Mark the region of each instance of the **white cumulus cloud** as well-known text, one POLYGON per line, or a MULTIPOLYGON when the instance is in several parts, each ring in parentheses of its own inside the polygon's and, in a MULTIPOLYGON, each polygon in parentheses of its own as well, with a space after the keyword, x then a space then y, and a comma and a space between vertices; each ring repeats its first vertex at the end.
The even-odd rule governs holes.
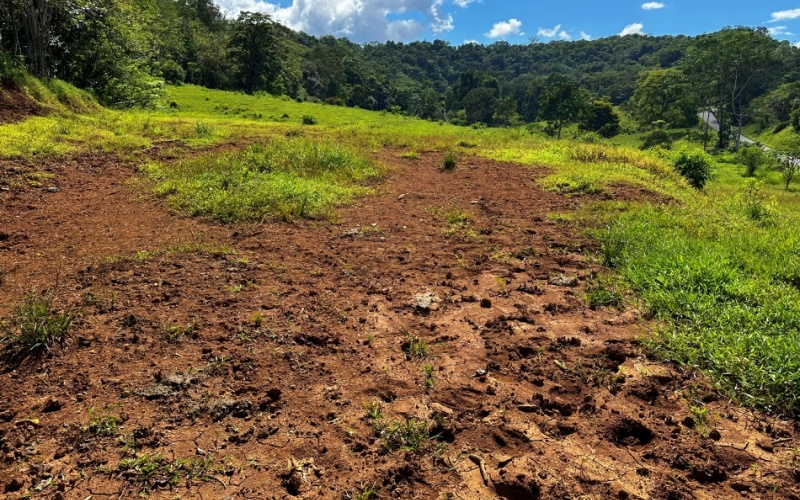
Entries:
POLYGON ((776 22, 795 19, 800 18, 800 8, 796 8, 798 9, 793 9, 773 12, 771 15, 771 20, 768 22, 776 22))
POLYGON ((476 0, 453 0, 453 3, 458 6, 462 8, 466 8, 476 0))
POLYGON ((499 22, 494 24, 491 30, 487 33, 485 35, 490 38, 502 38, 511 35, 517 35, 521 34, 522 23, 518 20, 513 18, 508 21, 499 22))
POLYGON ((641 5, 642 9, 647 10, 656 10, 661 9, 665 7, 665 4, 660 2, 648 2, 641 5))
MULTIPOLYGON (((328 34, 338 37, 345 36, 356 42, 363 42, 393 40, 397 41, 410 40, 420 37, 428 27, 436 34, 451 31, 454 27, 452 15, 443 10, 444 0, 293 0, 286 7, 264 0, 215 0, 224 14, 230 17, 236 17, 241 11, 260 12, 269 14, 277 21, 295 30, 302 31, 316 36, 328 34), (426 25, 422 24, 413 18, 413 13, 421 15, 426 25), (391 14, 395 19, 389 20, 391 14)), ((454 0, 455 5, 465 7, 474 0, 454 0)))
POLYGON ((643 23, 633 23, 628 25, 618 34, 621 36, 625 36, 635 34, 644 34, 642 30, 643 30, 643 23))
POLYGON ((557 24, 553 29, 539 28, 536 35, 545 38, 552 38, 557 37, 563 40, 570 40, 571 36, 565 31, 561 29, 561 24, 557 24))
POLYGON ((788 30, 787 26, 776 26, 768 28, 769 34, 773 36, 793 36, 794 34, 788 30))
POLYGON ((592 36, 588 34, 583 31, 581 31, 580 34, 581 39, 583 40, 587 40, 587 41, 592 39, 592 36))

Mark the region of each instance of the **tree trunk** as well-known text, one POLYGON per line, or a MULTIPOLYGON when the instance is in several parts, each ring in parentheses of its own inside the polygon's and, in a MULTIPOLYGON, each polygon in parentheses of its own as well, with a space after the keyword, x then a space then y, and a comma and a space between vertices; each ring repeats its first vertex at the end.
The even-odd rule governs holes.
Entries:
POLYGON ((25 15, 25 29, 27 40, 27 54, 30 70, 38 77, 45 77, 49 76, 49 69, 47 63, 47 50, 49 42, 50 6, 50 0, 31 0, 27 7, 25 15))

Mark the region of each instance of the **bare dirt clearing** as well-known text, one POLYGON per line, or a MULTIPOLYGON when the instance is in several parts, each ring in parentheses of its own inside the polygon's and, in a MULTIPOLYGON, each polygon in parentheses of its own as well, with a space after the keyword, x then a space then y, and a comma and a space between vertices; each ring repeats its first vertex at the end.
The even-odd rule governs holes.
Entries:
MULTIPOLYGON (((442 172, 440 155, 429 153, 416 160, 400 159, 398 150, 380 155, 392 171, 376 195, 340 212, 340 221, 223 226, 171 213, 132 179, 132 168, 109 157, 83 157, 45 169, 28 184, 0 190, 0 271, 4 271, 0 308, 5 316, 27 290, 58 286, 62 303, 81 307, 81 319, 65 344, 41 360, 4 368, 0 377, 0 496, 79 499, 132 497, 145 490, 154 498, 287 498, 373 498, 800 498, 794 424, 764 418, 718 399, 703 378, 645 358, 635 338, 646 332, 635 311, 591 310, 582 298, 583 286, 600 270, 590 257, 592 245, 576 227, 551 220, 547 215, 572 211, 583 201, 540 191, 535 184, 536 170, 467 157, 454 172, 442 172)), ((3 178, 20 165, 0 164, 3 178)))

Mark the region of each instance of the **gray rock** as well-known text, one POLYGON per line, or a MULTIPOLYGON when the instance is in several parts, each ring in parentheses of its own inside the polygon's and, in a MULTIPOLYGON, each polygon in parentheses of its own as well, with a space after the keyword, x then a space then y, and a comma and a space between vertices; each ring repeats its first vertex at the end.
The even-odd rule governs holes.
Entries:
POLYGON ((560 274, 560 275, 549 278, 548 282, 550 285, 568 287, 574 287, 578 285, 578 277, 568 277, 560 274))
POLYGON ((238 418, 245 418, 251 415, 252 411, 252 403, 248 400, 242 400, 238 401, 229 399, 220 399, 210 407, 212 418, 215 422, 221 420, 226 416, 231 415, 238 418))
POLYGON ((414 297, 413 303, 416 309, 422 312, 429 312, 436 301, 436 296, 432 293, 428 292, 428 293, 421 294, 414 297))
POLYGON ((353 238, 360 237, 364 234, 363 233, 360 227, 355 227, 353 228, 348 230, 340 234, 341 239, 342 238, 353 238))
POLYGON ((151 400, 166 398, 174 393, 173 387, 159 383, 157 384, 152 384, 134 393, 149 400, 151 400))

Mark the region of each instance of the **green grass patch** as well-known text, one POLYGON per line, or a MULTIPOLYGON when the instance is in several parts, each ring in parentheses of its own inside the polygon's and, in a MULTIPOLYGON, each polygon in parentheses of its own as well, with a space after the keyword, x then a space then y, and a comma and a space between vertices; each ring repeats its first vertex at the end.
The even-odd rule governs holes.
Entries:
POLYGON ((763 225, 751 220, 745 214, 725 210, 710 200, 686 206, 643 207, 620 215, 595 235, 602 241, 604 262, 617 270, 642 301, 650 316, 663 325, 644 341, 650 348, 666 357, 703 370, 722 388, 744 403, 772 410, 796 413, 800 408, 800 338, 800 236, 795 229, 796 218, 774 225, 763 225))
POLYGON ((53 291, 44 293, 31 292, 27 294, 23 300, 12 308, 11 316, 0 324, 0 344, 5 347, 5 355, 10 358, 16 359, 43 354, 63 341, 76 318, 76 314, 69 308, 62 310, 56 304, 56 295, 53 291))
POLYGON ((272 219, 317 218, 330 218, 335 207, 351 202, 354 198, 369 194, 372 190, 365 184, 382 176, 384 169, 354 150, 329 142, 320 142, 302 138, 292 138, 261 145, 255 145, 238 152, 210 155, 174 164, 152 163, 146 166, 147 175, 156 183, 154 192, 167 199, 170 205, 193 215, 210 217, 226 223, 272 219))

